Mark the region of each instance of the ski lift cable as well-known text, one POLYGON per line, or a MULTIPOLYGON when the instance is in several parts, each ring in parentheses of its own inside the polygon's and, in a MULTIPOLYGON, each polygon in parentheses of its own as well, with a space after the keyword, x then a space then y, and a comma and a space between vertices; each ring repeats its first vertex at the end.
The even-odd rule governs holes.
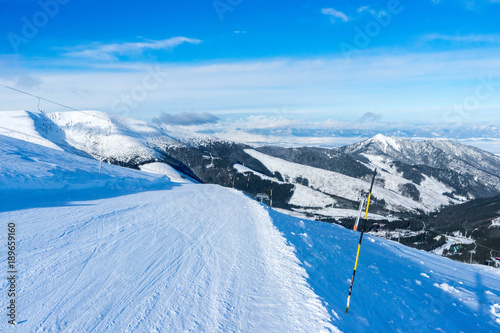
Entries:
POLYGON ((500 250, 496 250, 480 244, 476 243, 475 243, 477 246, 485 248, 497 253, 500 253, 500 250))
POLYGON ((83 113, 96 118, 109 121, 108 119, 91 114, 81 110, 53 101, 40 96, 35 95, 30 93, 10 86, 0 83, 0 86, 4 87, 11 90, 27 95, 38 99, 38 101, 42 100, 50 103, 56 105, 63 107, 70 110, 83 113))

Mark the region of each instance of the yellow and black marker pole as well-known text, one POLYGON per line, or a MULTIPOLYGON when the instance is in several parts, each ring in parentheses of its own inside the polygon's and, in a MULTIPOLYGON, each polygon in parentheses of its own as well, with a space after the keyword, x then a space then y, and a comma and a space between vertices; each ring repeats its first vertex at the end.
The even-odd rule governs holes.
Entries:
POLYGON ((367 219, 368 217, 368 213, 370 202, 372 192, 376 175, 377 173, 377 169, 375 169, 370 189, 368 196, 364 222, 359 241, 357 251, 354 269, 352 277, 348 296, 346 309, 346 313, 348 313, 350 302, 352 290, 358 262, 360 250, 360 247, 362 242, 363 236, 366 226, 367 219))

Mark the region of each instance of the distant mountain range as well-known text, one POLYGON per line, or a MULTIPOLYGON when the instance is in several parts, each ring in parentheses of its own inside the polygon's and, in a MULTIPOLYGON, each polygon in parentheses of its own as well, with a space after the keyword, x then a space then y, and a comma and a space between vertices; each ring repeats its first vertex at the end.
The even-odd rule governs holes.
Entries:
POLYGON ((472 200, 500 196, 500 157, 476 148, 441 139, 417 140, 376 135, 368 140, 339 148, 287 148, 275 146, 256 147, 191 132, 171 126, 153 124, 94 111, 41 114, 24 111, 0 112, 0 133, 53 148, 135 169, 161 170, 168 175, 205 183, 212 183, 235 188, 265 203, 294 215, 344 223, 356 218, 360 197, 367 192, 374 168, 379 170, 374 190, 370 219, 383 221, 409 220, 438 213, 445 207, 458 205, 472 200), (158 168, 158 163, 163 163, 166 168, 158 168))
MULTIPOLYGON (((321 128, 303 128, 299 127, 283 128, 263 128, 249 129, 248 132, 252 134, 262 135, 285 136, 293 135, 299 137, 352 137, 356 138, 361 137, 372 137, 378 134, 386 136, 405 138, 442 138, 457 139, 480 138, 500 138, 500 132, 497 125, 471 125, 451 126, 430 126, 427 124, 424 126, 399 124, 396 129, 394 124, 371 123, 370 124, 362 123, 356 128, 345 125, 337 127, 321 128), (360 126, 366 129, 359 129, 360 126)), ((208 134, 214 133, 208 129, 204 131, 208 134)))

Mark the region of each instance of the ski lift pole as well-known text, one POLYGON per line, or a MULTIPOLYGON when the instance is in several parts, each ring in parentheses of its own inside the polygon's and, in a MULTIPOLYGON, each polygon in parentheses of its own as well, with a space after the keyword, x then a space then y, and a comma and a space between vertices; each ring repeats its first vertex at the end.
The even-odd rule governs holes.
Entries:
POLYGON ((350 302, 352 291, 354 280, 357 268, 358 260, 359 258, 360 248, 362 241, 363 236, 366 226, 367 219, 368 217, 368 213, 370 202, 372 192, 376 175, 377 173, 377 169, 375 169, 368 196, 365 215, 364 222, 359 241, 357 251, 355 263, 348 296, 346 309, 346 313, 348 313, 350 302))

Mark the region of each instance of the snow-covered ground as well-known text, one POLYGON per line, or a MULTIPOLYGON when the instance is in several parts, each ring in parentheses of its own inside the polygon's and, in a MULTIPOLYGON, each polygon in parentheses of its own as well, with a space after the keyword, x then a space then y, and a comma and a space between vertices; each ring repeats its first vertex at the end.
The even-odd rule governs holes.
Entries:
POLYGON ((439 247, 433 250, 432 252, 441 256, 443 255, 444 250, 445 250, 449 251, 453 245, 458 244, 472 244, 476 242, 472 239, 459 235, 450 236, 452 235, 444 235, 439 237, 445 237, 446 239, 446 243, 439 247))
POLYGON ((309 221, 272 212, 273 222, 295 248, 297 256, 304 266, 309 276, 308 280, 312 288, 322 299, 331 316, 333 324, 345 332, 500 332, 500 287, 498 283, 500 276, 500 270, 480 265, 469 265, 457 262, 422 251, 410 248, 395 242, 370 236, 365 236, 362 243, 349 314, 345 314, 346 299, 358 244, 359 234, 333 224, 309 221))
POLYGON ((318 297, 307 284, 305 272, 294 255, 293 249, 274 227, 266 209, 239 193, 216 186, 185 185, 171 190, 148 192, 92 201, 79 201, 56 207, 28 209, 4 213, 1 220, 16 221, 19 231, 19 302, 19 327, 26 331, 119 332, 172 332, 193 331, 197 332, 236 331, 252 332, 317 331, 330 327, 328 313, 318 297))
POLYGON ((5 136, 0 134, 0 192, 5 196, 9 194, 17 194, 22 190, 27 193, 37 190, 46 192, 50 191, 59 193, 63 191, 100 190, 104 192, 115 189, 121 189, 129 191, 161 188, 170 182, 167 176, 150 174, 103 163, 101 167, 101 173, 99 173, 99 161, 79 156, 59 150, 5 136))
POLYGON ((498 218, 493 220, 491 225, 488 227, 500 227, 500 217, 498 218))
MULTIPOLYGON (((74 332, 321 332, 498 332, 500 328, 500 270, 478 265, 468 265, 367 235, 363 241, 349 314, 345 314, 346 300, 358 242, 359 234, 336 225, 296 218, 268 209, 235 190, 213 185, 173 183, 163 176, 106 165, 99 175, 96 161, 72 156, 68 153, 0 136, 2 145, 0 170, 2 189, 10 193, 0 203, 0 220, 15 222, 17 227, 18 265, 17 327, 9 327, 5 318, 0 324, 0 331, 45 332, 63 331, 74 332), (36 188, 28 199, 23 196, 30 187, 36 188), (67 187, 58 187, 56 182, 65 180, 67 187), (45 196, 45 186, 52 196, 45 196)), ((0 234, 0 245, 6 247, 6 231, 0 234)), ((0 292, 6 301, 6 284, 2 284, 0 292)), ((7 267, 6 256, 0 258, 0 266, 7 267)))
POLYGON ((190 183, 195 182, 191 178, 187 176, 182 174, 169 165, 165 163, 157 162, 149 163, 139 166, 140 170, 150 173, 164 175, 169 178, 172 182, 181 183, 190 183))
POLYGON ((36 115, 23 111, 0 111, 0 135, 3 135, 44 146, 59 150, 63 150, 51 141, 41 136, 36 129, 35 120, 36 115))
MULTIPOLYGON (((442 205, 456 204, 460 202, 443 195, 445 193, 449 193, 453 192, 453 189, 438 181, 426 175, 423 175, 424 179, 419 185, 405 179, 402 172, 398 172, 396 167, 392 165, 395 163, 386 157, 366 154, 361 154, 371 162, 368 166, 372 168, 379 168, 378 178, 384 180, 384 187, 395 192, 399 192, 399 186, 409 183, 416 187, 420 194, 420 202, 426 207, 431 207, 433 210, 442 205)), ((394 142, 394 140, 389 140, 389 142, 394 142)))
MULTIPOLYGON (((174 185, 165 177, 119 167, 106 165, 99 175, 96 161, 2 136, 1 166, 2 186, 10 195, 3 198, 0 205, 0 220, 16 223, 18 249, 18 328, 26 332, 53 331, 91 332, 214 331, 306 331, 337 330, 329 322, 329 314, 306 281, 306 272, 294 254, 293 249, 274 227, 266 209, 238 192, 217 186, 188 184, 174 185), (27 188, 37 188, 20 208, 16 201, 22 200, 27 188), (106 192, 105 199, 93 192, 78 191, 83 187, 106 192), (137 183, 152 191, 137 193, 137 183), (62 188, 55 185, 66 178, 68 187, 62 188), (99 183, 100 178, 106 178, 106 184, 99 183), (52 195, 47 198, 45 189, 52 195)), ((1 233, 0 242, 6 245, 6 233, 1 233)), ((7 267, 6 256, 1 259, 1 267, 7 267)), ((2 331, 8 326, 4 320, 0 325, 2 331)), ((7 294, 3 283, 1 293, 7 294)))
POLYGON ((0 134, 24 140, 48 147, 61 150, 78 150, 94 157, 102 157, 126 163, 135 158, 143 162, 154 160, 158 156, 155 148, 162 147, 199 146, 216 139, 209 136, 199 134, 168 125, 159 125, 133 119, 112 115, 97 111, 79 111, 47 113, 38 113, 27 111, 1 111, 0 116, 0 134))

